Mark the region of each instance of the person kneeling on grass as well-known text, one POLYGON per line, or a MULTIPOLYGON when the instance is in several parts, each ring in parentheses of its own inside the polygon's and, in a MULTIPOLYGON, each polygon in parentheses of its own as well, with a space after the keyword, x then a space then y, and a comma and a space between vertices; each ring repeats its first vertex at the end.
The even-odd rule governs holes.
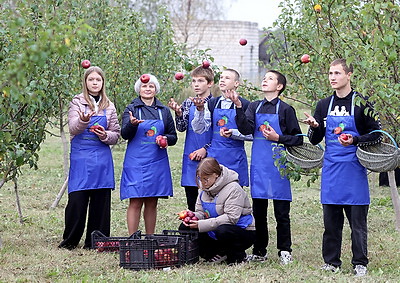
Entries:
POLYGON ((208 157, 199 162, 196 172, 197 184, 201 191, 197 199, 194 215, 200 220, 192 220, 188 223, 183 222, 178 229, 185 230, 191 229, 199 231, 199 253, 201 257, 210 262, 220 262, 225 261, 229 264, 242 263, 246 258, 246 254, 245 250, 253 245, 255 238, 255 226, 250 202, 246 193, 239 184, 238 174, 224 166, 219 164, 215 158, 208 157))

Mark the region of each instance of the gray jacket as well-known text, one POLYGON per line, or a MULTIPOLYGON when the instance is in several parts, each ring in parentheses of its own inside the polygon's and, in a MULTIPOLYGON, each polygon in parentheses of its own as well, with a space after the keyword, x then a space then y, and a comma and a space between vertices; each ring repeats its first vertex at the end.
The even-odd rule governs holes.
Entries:
MULTIPOLYGON (((198 225, 199 232, 206 232, 215 230, 220 225, 225 224, 236 225, 241 215, 248 215, 252 213, 250 201, 247 194, 239 184, 238 174, 234 171, 227 168, 221 165, 222 171, 221 176, 219 176, 213 186, 207 189, 203 189, 204 193, 199 193, 199 197, 197 199, 195 211, 195 215, 199 218, 198 225), (205 202, 214 202, 216 197, 216 210, 219 216, 215 218, 211 218, 205 219, 205 214, 201 202, 201 200, 205 202)), ((254 217, 252 222, 245 230, 255 230, 254 217)))

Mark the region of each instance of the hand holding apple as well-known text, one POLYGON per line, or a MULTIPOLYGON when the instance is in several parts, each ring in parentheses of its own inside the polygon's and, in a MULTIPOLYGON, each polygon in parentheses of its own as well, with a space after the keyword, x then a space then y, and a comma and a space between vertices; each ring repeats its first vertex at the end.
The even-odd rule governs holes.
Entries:
POLYGON ((349 145, 353 144, 353 136, 350 134, 343 133, 338 137, 338 141, 339 141, 341 145, 345 146, 349 146, 349 145))
POLYGON ((167 138, 166 136, 158 135, 156 138, 156 145, 157 143, 160 147, 161 148, 167 148, 168 145, 167 138))
POLYGON ((196 150, 189 154, 189 156, 190 160, 194 160, 198 161, 206 157, 207 153, 207 150, 203 147, 201 148, 196 150))
POLYGON ((231 137, 232 133, 233 133, 232 129, 228 129, 227 127, 221 127, 220 130, 220 136, 227 138, 231 137))
POLYGON ((279 136, 276 132, 272 126, 268 125, 264 131, 262 132, 264 137, 268 140, 274 141, 278 141, 279 140, 279 136))

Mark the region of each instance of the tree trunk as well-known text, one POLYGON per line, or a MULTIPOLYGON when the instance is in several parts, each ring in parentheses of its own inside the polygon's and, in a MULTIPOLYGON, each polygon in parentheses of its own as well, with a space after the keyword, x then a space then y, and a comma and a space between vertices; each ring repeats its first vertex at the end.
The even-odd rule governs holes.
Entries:
POLYGON ((61 188, 57 196, 56 197, 56 198, 50 208, 54 208, 57 207, 57 206, 65 191, 67 187, 68 183, 68 177, 67 177, 64 182, 64 183, 61 188))
POLYGON ((396 231, 397 229, 400 233, 400 200, 399 195, 397 189, 395 178, 395 172, 393 171, 389 171, 388 174, 389 184, 391 192, 391 196, 395 213, 396 221, 396 225, 395 223, 396 231))
POLYGON ((18 209, 19 219, 20 223, 23 224, 24 222, 22 213, 22 209, 20 203, 19 195, 18 193, 17 178, 14 178, 13 180, 14 184, 14 188, 16 197, 17 211, 18 209))

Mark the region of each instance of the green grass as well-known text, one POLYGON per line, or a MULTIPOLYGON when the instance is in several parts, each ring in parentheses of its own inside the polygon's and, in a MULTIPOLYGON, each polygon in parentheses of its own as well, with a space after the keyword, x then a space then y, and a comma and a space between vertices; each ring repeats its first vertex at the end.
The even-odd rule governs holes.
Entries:
MULTIPOLYGON (((315 282, 324 281, 347 282, 399 282, 400 274, 400 233, 395 230, 393 209, 388 188, 377 186, 377 175, 371 176, 371 190, 372 202, 369 214, 369 273, 367 277, 356 280, 351 273, 351 258, 350 231, 346 222, 344 231, 342 256, 343 264, 341 273, 337 274, 324 273, 318 269, 323 263, 321 254, 322 224, 322 213, 319 197, 318 182, 308 189, 303 181, 293 184, 293 200, 291 213, 294 263, 287 266, 281 266, 278 261, 276 246, 275 222, 271 204, 269 210, 270 244, 268 248, 269 259, 264 263, 248 263, 237 266, 215 265, 200 263, 170 270, 133 271, 119 268, 119 254, 107 254, 79 249, 69 251, 57 248, 62 236, 64 225, 64 210, 67 199, 66 193, 55 210, 50 208, 63 182, 62 161, 62 149, 59 139, 50 136, 42 146, 39 171, 24 169, 19 181, 19 189, 25 224, 19 223, 14 194, 13 184, 9 183, 0 189, 0 236, 2 240, 0 251, 0 282, 245 282, 315 282)), ((183 189, 179 186, 181 158, 184 136, 180 133, 178 145, 168 148, 174 183, 174 198, 160 200, 158 210, 158 220, 156 229, 159 233, 164 229, 176 229, 179 223, 175 213, 184 208, 186 203, 183 189)), ((119 189, 112 193, 112 224, 111 231, 113 236, 127 236, 127 231, 125 217, 127 202, 119 200, 119 189)), ((115 169, 118 188, 125 147, 124 143, 114 148, 115 169)), ((251 144, 247 143, 247 149, 249 153, 251 144)))

